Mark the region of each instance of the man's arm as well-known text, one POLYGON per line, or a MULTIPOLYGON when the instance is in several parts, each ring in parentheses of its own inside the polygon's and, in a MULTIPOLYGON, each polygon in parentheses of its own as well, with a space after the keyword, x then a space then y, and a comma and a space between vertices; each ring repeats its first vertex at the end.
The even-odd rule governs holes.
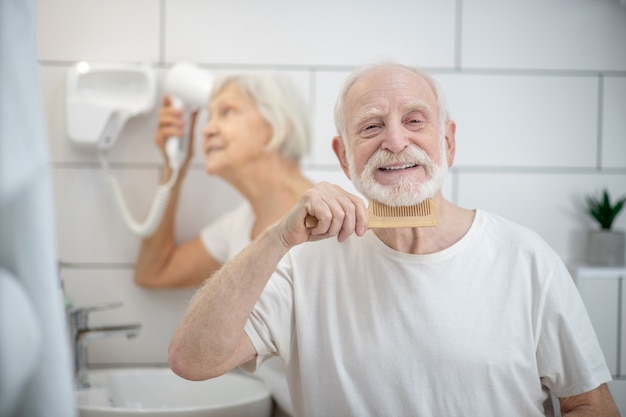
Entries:
POLYGON ((561 412, 563 417, 620 417, 619 411, 606 384, 602 384, 598 388, 575 396, 560 398, 560 404, 561 412))
POLYGON ((193 380, 203 380, 221 375, 241 364, 253 359, 256 353, 244 331, 244 327, 250 313, 277 264, 288 249, 281 244, 276 227, 271 227, 235 258, 213 274, 196 293, 182 322, 174 335, 169 348, 168 359, 170 368, 181 377, 193 380))
POLYGON ((354 232, 361 236, 366 232, 367 212, 363 201, 358 197, 346 192, 339 187, 325 182, 307 191, 289 213, 268 229, 231 261, 225 264, 206 281, 193 298, 186 314, 173 337, 169 348, 168 359, 170 368, 181 377, 194 380, 203 380, 221 375, 256 357, 256 352, 244 329, 246 322, 266 284, 280 260, 290 248, 304 242, 324 239, 336 236, 341 242, 354 232), (318 218, 317 226, 309 229, 305 225, 305 218, 308 214, 318 218))

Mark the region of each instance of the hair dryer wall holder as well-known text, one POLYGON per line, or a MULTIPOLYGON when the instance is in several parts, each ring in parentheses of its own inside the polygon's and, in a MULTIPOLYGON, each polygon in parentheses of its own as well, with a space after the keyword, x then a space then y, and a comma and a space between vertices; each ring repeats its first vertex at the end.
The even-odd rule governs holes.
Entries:
MULTIPOLYGON (((97 150, 99 159, 107 180, 111 186, 117 206, 127 227, 133 234, 143 237, 150 236, 158 228, 168 203, 172 188, 176 182, 182 165, 187 155, 187 145, 188 131, 182 138, 172 137, 167 140, 165 150, 172 173, 167 183, 161 185, 157 188, 152 204, 144 221, 140 222, 134 219, 129 209, 118 181, 111 171, 106 156, 108 151, 114 144, 128 119, 142 113, 146 113, 154 107, 156 92, 156 78, 151 66, 117 63, 97 63, 79 62, 67 72, 67 129, 68 137, 72 143, 97 150)), ((206 105, 213 85, 213 76, 193 63, 182 62, 174 65, 167 73, 164 84, 164 92, 172 99, 172 105, 183 110, 187 122, 192 112, 206 105)))

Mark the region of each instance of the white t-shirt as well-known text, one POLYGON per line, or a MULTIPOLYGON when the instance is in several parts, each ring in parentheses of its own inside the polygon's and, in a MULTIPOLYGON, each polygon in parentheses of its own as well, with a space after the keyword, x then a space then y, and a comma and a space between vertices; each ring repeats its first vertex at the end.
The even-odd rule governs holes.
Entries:
POLYGON ((558 398, 586 392, 610 380, 611 376, 580 296, 564 265, 554 251, 534 232, 484 211, 477 211, 472 227, 461 240, 449 248, 435 254, 415 255, 398 252, 388 247, 370 230, 361 238, 354 236, 340 244, 334 239, 302 244, 294 248, 285 256, 263 292, 246 326, 246 331, 259 355, 256 360, 244 366, 249 370, 276 354, 285 360, 294 410, 297 416, 489 416, 526 417, 552 415, 552 410, 544 409, 550 389, 558 398))
MULTIPOLYGON (((199 235, 206 249, 217 261, 224 263, 231 259, 252 242, 250 238, 255 219, 251 206, 246 201, 233 210, 226 213, 214 222, 203 229, 199 235)), ((293 414, 283 363, 279 357, 273 357, 261 366, 255 373, 265 382, 279 406, 285 413, 293 414)))
POLYGON ((200 237, 206 250, 215 259, 221 263, 224 263, 231 259, 247 246, 251 243, 251 234, 255 219, 252 209, 248 202, 243 202, 233 210, 225 213, 212 223, 204 228, 200 233, 200 237))

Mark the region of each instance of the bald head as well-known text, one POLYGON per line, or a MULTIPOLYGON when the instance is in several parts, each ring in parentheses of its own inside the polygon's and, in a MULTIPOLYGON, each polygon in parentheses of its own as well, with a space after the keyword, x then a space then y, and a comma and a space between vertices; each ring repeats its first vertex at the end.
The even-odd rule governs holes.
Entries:
POLYGON ((415 78, 415 82, 426 83, 434 96, 437 104, 437 112, 439 115, 439 121, 442 126, 449 120, 449 115, 444 95, 438 81, 426 72, 401 64, 393 62, 383 62, 362 67, 354 72, 346 79, 335 104, 334 117, 337 134, 346 140, 347 129, 346 108, 349 97, 355 86, 358 88, 361 80, 378 76, 382 76, 381 79, 387 79, 401 73, 408 74, 415 78))

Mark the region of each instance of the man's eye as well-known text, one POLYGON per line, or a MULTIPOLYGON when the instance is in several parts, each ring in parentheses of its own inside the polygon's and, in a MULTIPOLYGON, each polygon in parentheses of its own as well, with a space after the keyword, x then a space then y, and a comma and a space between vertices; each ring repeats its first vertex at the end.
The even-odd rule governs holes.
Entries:
POLYGON ((427 119, 423 113, 415 111, 417 112, 409 112, 411 113, 405 115, 404 119, 404 123, 408 125, 414 126, 419 125, 424 123, 427 119))
POLYGON ((381 124, 367 124, 362 127, 360 132, 363 137, 372 137, 378 134, 381 128, 381 124))

